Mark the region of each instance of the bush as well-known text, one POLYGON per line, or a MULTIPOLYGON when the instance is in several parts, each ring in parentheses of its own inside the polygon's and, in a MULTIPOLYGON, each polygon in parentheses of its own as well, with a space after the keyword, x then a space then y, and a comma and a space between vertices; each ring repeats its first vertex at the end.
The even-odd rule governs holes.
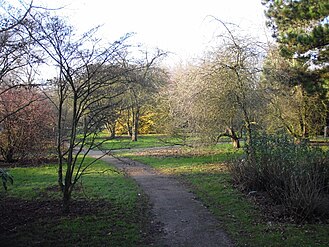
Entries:
POLYGON ((34 89, 13 88, 3 92, 0 96, 0 118, 1 122, 0 129, 0 154, 6 162, 13 162, 17 160, 20 160, 43 157, 52 146, 54 146, 54 133, 55 121, 53 108, 47 98, 40 92, 34 89))
POLYGON ((285 135, 269 135, 264 134, 256 136, 253 140, 252 146, 247 147, 247 156, 243 159, 233 161, 230 167, 234 180, 238 184, 244 189, 250 191, 265 191, 278 204, 283 205, 287 213, 300 220, 304 220, 327 213, 329 208, 329 153, 317 147, 311 147, 307 142, 295 143, 293 139, 285 135))

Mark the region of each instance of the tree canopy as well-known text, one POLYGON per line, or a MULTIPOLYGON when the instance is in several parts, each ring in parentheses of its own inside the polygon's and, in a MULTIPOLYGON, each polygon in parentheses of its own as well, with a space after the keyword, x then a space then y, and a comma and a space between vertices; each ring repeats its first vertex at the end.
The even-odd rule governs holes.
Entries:
POLYGON ((275 37, 280 44, 281 52, 284 57, 292 57, 294 56, 302 60, 311 62, 315 64, 322 64, 327 62, 329 57, 329 51, 328 47, 329 43, 329 2, 326 0, 302 0, 298 1, 294 0, 264 0, 263 2, 267 7, 266 15, 268 19, 267 25, 273 30, 273 37, 275 37))

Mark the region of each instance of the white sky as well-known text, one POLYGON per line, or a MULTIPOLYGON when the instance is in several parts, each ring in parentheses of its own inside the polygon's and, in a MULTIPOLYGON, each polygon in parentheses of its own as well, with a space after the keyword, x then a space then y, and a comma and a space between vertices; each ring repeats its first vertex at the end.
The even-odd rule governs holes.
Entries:
POLYGON ((50 7, 54 7, 65 6, 64 15, 68 16, 72 24, 77 27, 81 31, 86 31, 90 28, 100 24, 104 25, 102 28, 102 35, 109 40, 113 41, 129 32, 136 32, 135 40, 142 43, 151 48, 159 48, 173 53, 170 58, 174 61, 184 60, 202 53, 216 31, 217 24, 206 17, 211 15, 224 21, 231 22, 236 24, 256 35, 265 36, 265 18, 263 12, 263 7, 260 0, 58 0, 54 1, 46 0, 33 0, 36 5, 41 4, 50 7))

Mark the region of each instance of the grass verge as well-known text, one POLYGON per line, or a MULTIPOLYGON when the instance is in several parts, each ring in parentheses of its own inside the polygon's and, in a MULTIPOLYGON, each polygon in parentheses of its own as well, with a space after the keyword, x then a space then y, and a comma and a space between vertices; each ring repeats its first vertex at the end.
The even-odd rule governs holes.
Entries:
POLYGON ((191 189, 199 198, 214 214, 222 223, 224 228, 236 242, 238 246, 266 246, 270 247, 279 246, 329 246, 329 225, 325 224, 310 224, 298 225, 287 222, 273 222, 268 220, 257 205, 252 202, 250 198, 238 191, 232 184, 232 178, 223 162, 242 153, 236 153, 225 144, 223 149, 217 148, 209 150, 205 152, 198 151, 196 155, 191 153, 175 155, 162 153, 155 155, 150 152, 141 152, 128 155, 131 158, 147 164, 167 174, 177 176, 190 186, 191 189))
POLYGON ((13 168, 9 170, 14 179, 14 185, 9 187, 6 193, 2 191, 0 199, 1 214, 0 231, 1 246, 131 246, 141 246, 148 241, 145 237, 148 230, 147 200, 135 182, 110 167, 102 161, 98 161, 85 174, 73 193, 71 214, 65 215, 61 214, 61 193, 57 190, 56 177, 56 165, 48 165, 40 167, 18 168, 13 168))

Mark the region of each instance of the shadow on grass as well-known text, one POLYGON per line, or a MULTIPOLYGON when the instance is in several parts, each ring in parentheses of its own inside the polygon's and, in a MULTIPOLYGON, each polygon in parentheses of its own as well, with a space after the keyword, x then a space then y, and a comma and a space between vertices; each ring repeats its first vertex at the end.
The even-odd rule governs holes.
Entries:
POLYGON ((145 237, 151 236, 149 232, 150 221, 148 203, 146 198, 135 183, 120 173, 116 172, 103 162, 97 162, 82 179, 82 184, 78 183, 77 188, 73 193, 71 214, 62 214, 61 199, 61 194, 57 186, 56 166, 52 165, 42 167, 20 168, 14 168, 10 170, 15 179, 14 186, 11 186, 7 193, 3 193, 0 198, 1 219, 0 224, 0 232, 1 246, 142 246, 150 240, 145 237))
POLYGON ((64 216, 62 213, 60 200, 36 200, 28 201, 15 198, 6 198, 6 200, 1 200, 2 216, 0 224, 0 232, 1 246, 88 246, 92 245, 96 246, 111 245, 112 242, 117 246, 135 246, 139 241, 137 232, 137 228, 139 217, 131 217, 132 212, 126 213, 118 207, 107 201, 101 200, 73 200, 70 214, 64 216))

